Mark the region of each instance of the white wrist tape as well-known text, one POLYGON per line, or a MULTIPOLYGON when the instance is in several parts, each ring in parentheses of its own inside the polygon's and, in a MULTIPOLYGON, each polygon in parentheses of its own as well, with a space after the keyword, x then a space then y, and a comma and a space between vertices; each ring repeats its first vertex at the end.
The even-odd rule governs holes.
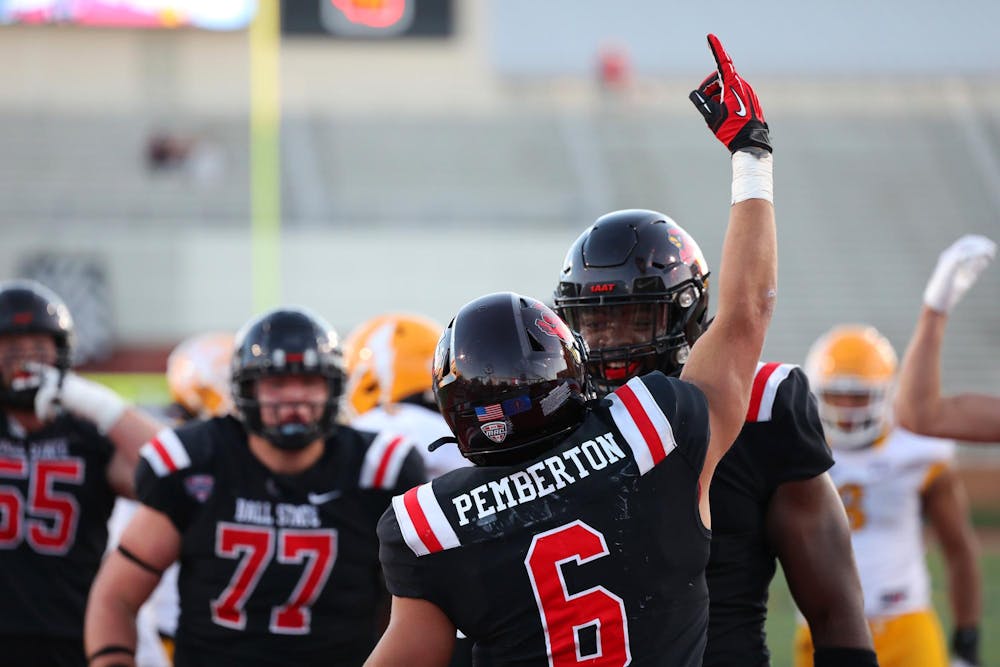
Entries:
POLYGON ((106 434, 121 417, 126 408, 126 404, 115 392, 95 382, 82 378, 74 373, 67 373, 63 381, 59 396, 60 403, 69 411, 94 423, 102 434, 106 434))
POLYGON ((773 203, 773 157, 769 152, 759 157, 751 152, 740 150, 732 154, 732 167, 733 171, 732 186, 732 205, 750 199, 762 199, 773 203))

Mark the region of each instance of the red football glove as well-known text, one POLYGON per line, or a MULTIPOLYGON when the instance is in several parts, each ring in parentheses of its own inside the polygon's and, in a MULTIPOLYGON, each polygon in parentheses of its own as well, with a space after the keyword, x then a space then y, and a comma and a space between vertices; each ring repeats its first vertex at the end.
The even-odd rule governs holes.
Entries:
POLYGON ((767 125, 758 99, 752 88, 736 73, 732 60, 714 34, 709 34, 707 38, 718 68, 702 82, 698 89, 691 92, 689 97, 704 117, 709 127, 723 144, 732 152, 749 147, 758 147, 772 152, 767 125))

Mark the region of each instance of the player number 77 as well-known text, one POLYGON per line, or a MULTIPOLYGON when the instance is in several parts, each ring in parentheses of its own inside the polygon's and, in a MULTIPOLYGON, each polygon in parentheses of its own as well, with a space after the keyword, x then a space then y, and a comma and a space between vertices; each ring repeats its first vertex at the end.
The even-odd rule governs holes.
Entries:
POLYGON ((582 664, 594 667, 621 667, 631 662, 626 611, 623 600, 600 585, 571 595, 566 587, 561 567, 571 561, 581 565, 609 555, 603 534, 579 520, 534 536, 525 559, 525 565, 531 582, 544 631, 551 667, 564 667, 582 664), (584 655, 580 639, 582 632, 591 630, 597 637, 591 651, 584 655))
POLYGON ((213 621, 219 625, 238 630, 245 629, 247 620, 244 607, 274 555, 276 541, 278 563, 306 563, 303 573, 286 603, 272 608, 269 629, 276 634, 306 634, 310 632, 311 608, 322 591, 329 576, 336 558, 336 530, 278 530, 276 540, 275 529, 226 523, 217 525, 216 556, 240 559, 228 585, 211 604, 213 621))

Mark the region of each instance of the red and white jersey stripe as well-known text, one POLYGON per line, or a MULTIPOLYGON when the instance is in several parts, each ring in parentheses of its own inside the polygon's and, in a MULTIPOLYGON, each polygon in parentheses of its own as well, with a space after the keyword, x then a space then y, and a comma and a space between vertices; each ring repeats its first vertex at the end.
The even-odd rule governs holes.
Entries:
POLYGON ((162 477, 190 466, 191 462, 186 449, 172 429, 163 429, 157 433, 155 437, 141 447, 140 456, 148 462, 157 476, 162 477))
POLYGON ((401 434, 382 432, 374 439, 367 450, 360 474, 360 487, 367 488, 392 489, 396 485, 399 473, 406 458, 414 443, 401 434))
POLYGON ((427 482, 393 498, 392 503, 394 512, 403 537, 410 549, 418 556, 422 556, 460 546, 460 541, 445 515, 432 489, 433 482, 427 482))
POLYGON ((670 423, 645 384, 636 376, 607 396, 612 402, 610 413, 616 425, 629 446, 638 465, 641 474, 645 474, 661 461, 677 446, 670 423))
POLYGON ((757 364, 757 369, 751 392, 751 395, 745 422, 763 422, 770 421, 775 400, 779 385, 797 366, 796 364, 768 363, 761 362, 757 364))

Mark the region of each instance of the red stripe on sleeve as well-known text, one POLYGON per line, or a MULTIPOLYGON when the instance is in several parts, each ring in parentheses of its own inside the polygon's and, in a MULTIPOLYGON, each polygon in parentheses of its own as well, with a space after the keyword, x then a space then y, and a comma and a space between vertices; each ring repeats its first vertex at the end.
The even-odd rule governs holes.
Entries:
POLYGON ((747 413, 745 421, 749 422, 753 422, 757 421, 765 387, 769 378, 781 363, 773 362, 766 364, 760 369, 755 377, 753 384, 747 413))
POLYGON ((178 469, 175 463, 164 446, 159 440, 158 438, 154 437, 150 442, 150 443, 170 472, 174 472, 178 469))
POLYGON ((380 461, 373 480, 373 486, 377 488, 381 488, 387 470, 393 453, 403 440, 403 436, 400 435, 391 441, 387 446, 380 461))
POLYGON ((414 487, 405 493, 403 497, 405 507, 418 536, 429 552, 434 553, 442 550, 443 548, 433 531, 419 503, 417 496, 417 492, 420 487, 414 487))
POLYGON ((629 414, 636 424, 652 456, 654 465, 663 460, 666 455, 663 444, 656 430, 638 399, 629 385, 623 385, 615 391, 627 409, 629 414))

